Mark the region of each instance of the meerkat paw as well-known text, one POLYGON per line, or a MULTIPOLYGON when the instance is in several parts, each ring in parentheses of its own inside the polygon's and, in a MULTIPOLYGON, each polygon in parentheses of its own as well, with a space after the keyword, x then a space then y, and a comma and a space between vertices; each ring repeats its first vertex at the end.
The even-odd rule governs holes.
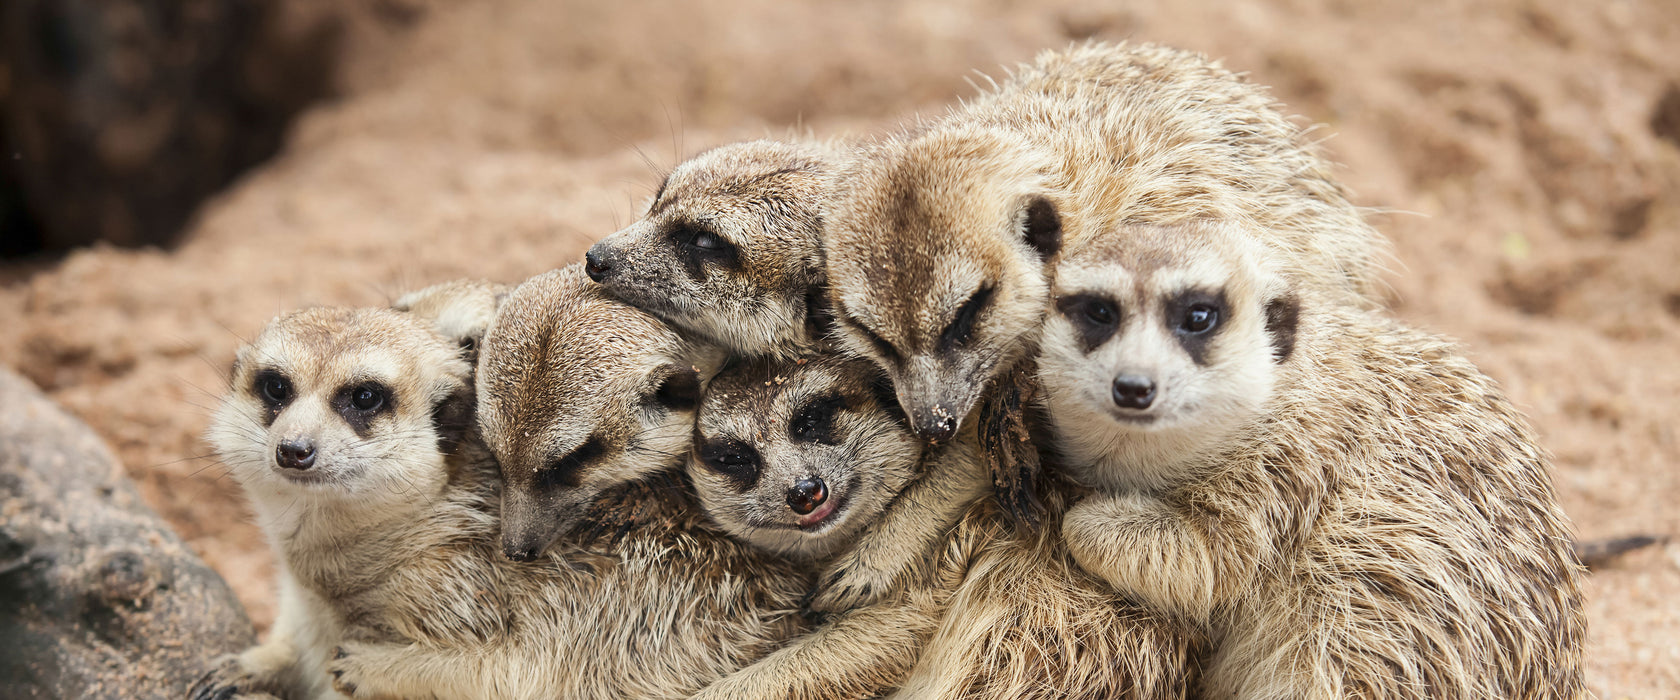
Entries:
POLYGON ((1205 619, 1211 608, 1216 583, 1210 553, 1199 535, 1187 528, 1165 502, 1140 493, 1087 499, 1067 510, 1063 523, 1063 537, 1075 562, 1086 571, 1107 581, 1116 591, 1151 606, 1195 619, 1205 619))
POLYGON ((346 642, 333 650, 327 668, 332 678, 333 689, 346 696, 355 699, 393 698, 404 697, 398 688, 388 687, 388 670, 391 666, 388 660, 381 660, 379 654, 366 645, 346 642))
POLYGON ((239 655, 229 654, 218 658, 209 670, 190 687, 187 694, 188 700, 278 700, 277 696, 267 691, 265 681, 248 670, 241 664, 239 655))

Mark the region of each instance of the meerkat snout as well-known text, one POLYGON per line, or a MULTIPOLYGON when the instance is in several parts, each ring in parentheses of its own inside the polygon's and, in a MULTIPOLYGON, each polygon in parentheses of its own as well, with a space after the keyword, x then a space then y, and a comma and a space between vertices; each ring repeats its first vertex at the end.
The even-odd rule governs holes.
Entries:
POLYGON ((605 283, 609 275, 615 267, 617 256, 615 249, 610 245, 604 242, 597 242, 585 254, 585 271, 589 278, 596 283, 605 283))
POLYGON ((801 515, 810 515, 827 501, 828 491, 825 483, 820 476, 811 476, 797 482, 787 491, 787 503, 794 512, 801 515))
POLYGON ((276 462, 281 468, 300 470, 306 470, 313 466, 315 458, 315 450, 314 441, 309 438, 294 438, 281 441, 276 450, 276 462))
POLYGON ((1156 395, 1156 384, 1150 377, 1136 374, 1122 374, 1115 379, 1112 386, 1112 396, 1117 406, 1122 408, 1143 411, 1149 409, 1156 395))

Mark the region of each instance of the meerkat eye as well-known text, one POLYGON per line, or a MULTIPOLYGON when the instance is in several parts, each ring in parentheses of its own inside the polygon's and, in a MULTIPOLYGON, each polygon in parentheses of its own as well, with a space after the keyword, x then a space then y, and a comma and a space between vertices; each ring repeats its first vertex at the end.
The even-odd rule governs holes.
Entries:
POLYGON ((971 336, 979 315, 992 298, 994 288, 990 285, 982 285, 970 296, 959 309, 953 320, 942 333, 939 343, 941 348, 947 351, 954 349, 966 343, 971 336))
POLYGON ((836 444, 834 437, 834 420, 838 411, 846 406, 844 397, 836 393, 816 399, 805 405, 789 423, 789 435, 795 442, 814 442, 826 444, 836 444))
POLYGON ((293 396, 293 388, 291 382, 277 371, 265 370, 256 375, 255 383, 257 391, 265 402, 275 406, 286 404, 293 396))
POLYGON ((1101 344, 1117 332, 1120 319, 1120 310, 1112 300, 1092 294, 1077 294, 1057 298, 1055 303, 1058 311, 1074 325, 1087 352, 1101 344))
POLYGON ((1219 310, 1210 304, 1195 304, 1188 308, 1179 328, 1184 332, 1194 334, 1204 333, 1212 329, 1219 322, 1219 310))
POLYGON ((386 400, 384 388, 376 384, 370 384, 359 385, 351 390, 349 400, 350 407, 356 410, 364 412, 372 412, 384 407, 386 400))
POLYGON ((707 442, 701 447, 700 454, 701 462, 709 469, 727 478, 742 490, 752 487, 758 481, 760 470, 760 457, 756 449, 750 445, 731 439, 722 439, 707 442))
POLYGON ((689 244, 697 248, 709 250, 717 250, 723 248, 725 242, 718 236, 712 233, 705 231, 700 231, 694 235, 689 244))
POLYGON ((841 308, 836 307, 834 316, 845 325, 854 329, 864 336, 880 355, 883 361, 895 363, 899 361, 900 357, 894 346, 841 308))
POLYGON ((603 444, 596 437, 592 436, 571 452, 553 460, 538 475, 539 486, 544 488, 561 487, 578 487, 581 483, 581 473, 586 466, 604 452, 603 444))

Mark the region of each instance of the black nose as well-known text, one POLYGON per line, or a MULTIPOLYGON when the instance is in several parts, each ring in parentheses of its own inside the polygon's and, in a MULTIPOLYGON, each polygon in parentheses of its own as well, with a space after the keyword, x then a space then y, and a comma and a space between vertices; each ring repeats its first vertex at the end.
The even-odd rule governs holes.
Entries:
POLYGON ((792 486, 787 493, 787 502, 791 509, 798 514, 803 515, 811 513, 827 499, 828 493, 825 483, 820 477, 813 476, 801 480, 792 486))
POLYGON ((1114 380, 1112 391, 1113 399, 1117 405, 1123 408, 1142 410, 1150 407, 1156 394, 1155 384, 1150 378, 1137 375, 1122 375, 1114 380))
POLYGON ((535 549, 528 549, 504 548, 504 555, 510 560, 518 562, 528 562, 536 560, 539 556, 539 551, 535 549))
POLYGON ((590 248, 586 254, 586 273, 595 282, 602 282, 613 268, 612 255, 599 243, 590 248))
POLYGON ((306 439, 284 440, 277 446, 276 455, 276 463, 283 468, 301 470, 306 470, 312 467, 315 460, 315 449, 312 441, 306 439))
POLYGON ((933 410, 923 413, 916 422, 916 434, 928 443, 941 443, 950 440, 957 430, 958 424, 957 419, 944 412, 942 407, 935 406, 933 410))

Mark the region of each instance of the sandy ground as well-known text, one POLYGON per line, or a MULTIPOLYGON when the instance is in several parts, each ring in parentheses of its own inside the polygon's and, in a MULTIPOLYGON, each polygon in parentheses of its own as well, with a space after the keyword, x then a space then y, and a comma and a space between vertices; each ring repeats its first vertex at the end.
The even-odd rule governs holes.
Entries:
MULTIPOLYGON (((1349 185, 1396 245, 1391 307, 1409 321, 1458 337, 1530 414, 1556 458, 1555 483, 1582 537, 1680 533, 1680 439, 1680 50, 1680 4, 1661 0, 1448 2, 1269 0, 1236 6, 1210 0, 1128 3, 1012 2, 840 3, 734 0, 709 4, 386 0, 352 22, 336 100, 312 109, 295 126, 281 155, 206 205, 178 251, 89 250, 55 261, 0 265, 0 360, 30 377, 114 444, 149 500, 232 583, 261 625, 272 619, 271 559, 234 486, 200 440, 236 345, 275 313, 311 304, 376 304, 428 282, 467 276, 513 281, 578 259, 588 243, 630 221, 668 166, 708 145, 767 134, 860 135, 880 132, 973 92, 964 80, 1082 38, 1154 40, 1204 51, 1251 75, 1321 130, 1349 185)), ((1603 699, 1677 697, 1680 683, 1680 543, 1632 555, 1592 577, 1592 688, 1603 699)))

